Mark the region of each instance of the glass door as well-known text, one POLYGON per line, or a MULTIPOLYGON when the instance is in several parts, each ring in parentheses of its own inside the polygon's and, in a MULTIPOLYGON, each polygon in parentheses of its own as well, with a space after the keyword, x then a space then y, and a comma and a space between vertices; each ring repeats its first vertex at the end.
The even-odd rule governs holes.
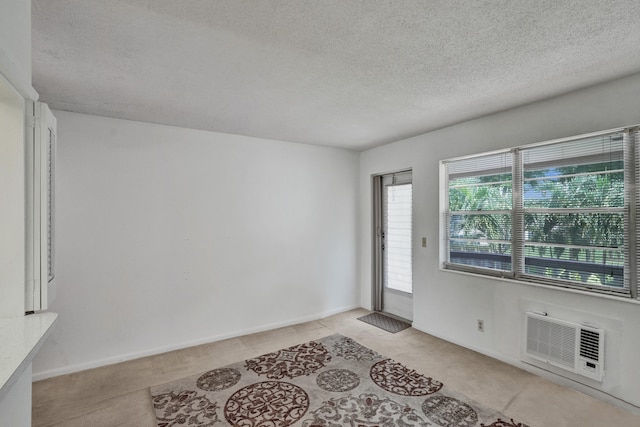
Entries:
POLYGON ((376 229, 376 243, 379 247, 373 250, 379 254, 376 260, 378 273, 374 282, 374 293, 379 299, 374 305, 374 309, 388 313, 412 321, 413 306, 412 261, 412 178, 411 170, 402 172, 383 175, 374 180, 374 185, 378 184, 377 199, 375 209, 378 214, 374 216, 378 223, 376 229))

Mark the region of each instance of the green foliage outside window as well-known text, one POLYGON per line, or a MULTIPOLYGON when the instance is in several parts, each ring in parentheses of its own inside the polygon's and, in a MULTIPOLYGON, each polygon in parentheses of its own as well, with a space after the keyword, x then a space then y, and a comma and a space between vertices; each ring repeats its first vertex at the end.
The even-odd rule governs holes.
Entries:
MULTIPOLYGON (((525 171, 522 191, 524 208, 524 245, 525 271, 530 274, 591 284, 618 287, 623 286, 621 272, 624 265, 623 245, 624 241, 624 179, 622 160, 607 162, 550 167, 525 171), (564 261, 546 267, 540 259, 564 261), (583 264, 598 265, 597 269, 587 268, 583 264), (599 208, 615 208, 609 210, 599 208)), ((510 240, 511 215, 500 211, 510 211, 512 207, 512 191, 511 174, 484 175, 454 179, 449 182, 450 240, 450 250, 457 253, 489 253, 511 255, 511 244, 491 242, 510 240)), ((475 261, 463 262, 483 266, 476 255, 475 261)), ((505 270, 511 267, 505 264, 505 270)))

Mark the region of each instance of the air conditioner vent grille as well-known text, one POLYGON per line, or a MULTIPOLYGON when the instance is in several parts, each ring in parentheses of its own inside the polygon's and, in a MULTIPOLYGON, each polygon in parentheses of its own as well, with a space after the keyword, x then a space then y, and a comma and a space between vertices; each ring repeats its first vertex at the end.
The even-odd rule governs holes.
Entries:
POLYGON ((580 347, 579 352, 580 356, 594 361, 599 361, 600 343, 600 333, 585 329, 581 329, 580 334, 580 347))
POLYGON ((529 317, 527 327, 527 353, 535 357, 550 361, 555 364, 569 368, 573 370, 575 365, 576 328, 559 323, 550 321, 548 318, 542 319, 529 317))
POLYGON ((604 338, 605 330, 598 327, 566 321, 538 313, 526 312, 526 343, 525 354, 531 358, 599 382, 603 382, 604 374, 604 338))

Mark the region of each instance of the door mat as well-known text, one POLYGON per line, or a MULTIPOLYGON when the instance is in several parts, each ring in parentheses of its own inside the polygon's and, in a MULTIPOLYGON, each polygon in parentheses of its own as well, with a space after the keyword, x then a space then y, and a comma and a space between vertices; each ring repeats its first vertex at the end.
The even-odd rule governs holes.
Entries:
POLYGON ((391 333, 396 333, 410 327, 412 324, 390 317, 386 316, 378 312, 373 313, 357 318, 359 320, 377 327, 391 333))

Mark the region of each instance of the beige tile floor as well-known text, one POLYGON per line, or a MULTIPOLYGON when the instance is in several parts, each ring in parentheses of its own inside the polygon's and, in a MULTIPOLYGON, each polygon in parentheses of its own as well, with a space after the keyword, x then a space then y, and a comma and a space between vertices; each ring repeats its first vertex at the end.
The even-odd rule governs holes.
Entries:
POLYGON ((359 316, 366 314, 366 310, 354 310, 320 320, 189 348, 40 381, 33 384, 33 426, 97 427, 108 426, 155 427, 148 387, 167 382, 293 345, 337 333, 350 337, 365 345, 414 369, 443 382, 445 386, 533 427, 640 426, 640 416, 636 415, 573 390, 555 384, 514 367, 410 328, 396 334, 391 334, 357 320, 359 316))

